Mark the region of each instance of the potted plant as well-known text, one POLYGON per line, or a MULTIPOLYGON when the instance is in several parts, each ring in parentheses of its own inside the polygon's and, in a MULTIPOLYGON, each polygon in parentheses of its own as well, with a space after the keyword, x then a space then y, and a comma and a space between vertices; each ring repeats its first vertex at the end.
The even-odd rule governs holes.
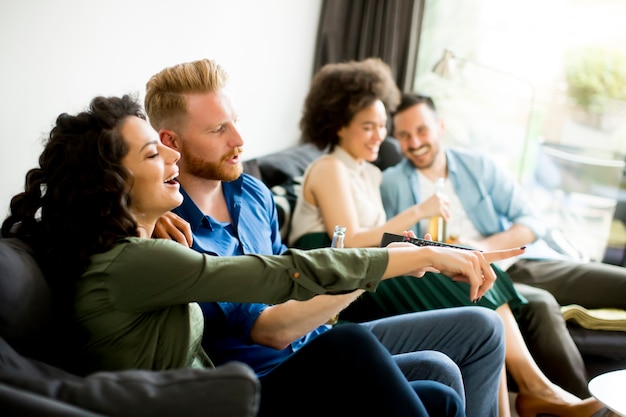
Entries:
POLYGON ((567 56, 566 79, 569 94, 578 110, 578 118, 597 127, 601 127, 603 115, 606 109, 607 100, 619 100, 626 101, 626 55, 615 50, 588 47, 571 51, 567 56))

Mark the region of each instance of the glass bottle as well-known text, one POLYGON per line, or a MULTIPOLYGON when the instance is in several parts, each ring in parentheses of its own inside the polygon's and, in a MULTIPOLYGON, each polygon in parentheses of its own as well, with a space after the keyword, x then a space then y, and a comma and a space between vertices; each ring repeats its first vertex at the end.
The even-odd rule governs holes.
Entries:
MULTIPOLYGON (((428 232, 431 236, 434 241, 445 242, 446 238, 446 223, 445 219, 441 216, 435 216, 430 219, 429 224, 428 232)), ((445 178, 441 177, 436 180, 435 185, 435 194, 441 196, 444 192, 445 178)))
POLYGON ((331 244, 331 248, 344 248, 344 239, 346 230, 346 226, 336 225, 335 227, 331 244))
MULTIPOLYGON (((346 226, 336 225, 334 229, 333 236, 331 244, 331 248, 344 248, 344 239, 346 230, 346 226)), ((337 314, 332 317, 325 323, 328 325, 333 325, 337 323, 339 318, 339 314, 337 314)))

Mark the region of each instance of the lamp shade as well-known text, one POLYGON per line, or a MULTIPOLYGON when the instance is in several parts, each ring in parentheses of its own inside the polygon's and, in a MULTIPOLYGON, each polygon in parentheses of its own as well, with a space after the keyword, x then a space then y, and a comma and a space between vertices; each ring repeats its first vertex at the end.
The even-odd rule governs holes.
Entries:
POLYGON ((460 60, 462 65, 468 62, 472 64, 485 69, 502 75, 518 81, 523 84, 528 88, 530 95, 530 99, 528 115, 526 125, 522 154, 520 159, 519 178, 521 182, 525 165, 526 154, 528 153, 529 144, 532 140, 532 131, 533 115, 535 104, 535 88, 531 81, 495 67, 483 64, 474 60, 455 55, 451 50, 445 49, 443 55, 432 68, 432 72, 443 78, 451 79, 457 76, 457 65, 460 60))
POLYGON ((454 55, 450 50, 445 50, 443 55, 441 59, 435 64, 432 70, 435 74, 448 79, 453 78, 455 73, 456 68, 456 64, 454 55))

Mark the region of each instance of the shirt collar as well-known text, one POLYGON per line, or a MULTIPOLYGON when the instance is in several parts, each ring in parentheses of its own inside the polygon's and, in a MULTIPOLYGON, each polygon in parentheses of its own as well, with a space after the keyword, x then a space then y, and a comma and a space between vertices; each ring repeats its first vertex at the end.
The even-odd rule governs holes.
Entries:
MULTIPOLYGON (((181 185, 180 187, 180 191, 184 198, 182 204, 176 208, 172 210, 172 211, 184 219, 190 224, 193 233, 195 233, 200 225, 201 225, 205 217, 204 213, 200 210, 187 193, 181 185)), ((206 223, 210 228, 210 221, 206 223)))

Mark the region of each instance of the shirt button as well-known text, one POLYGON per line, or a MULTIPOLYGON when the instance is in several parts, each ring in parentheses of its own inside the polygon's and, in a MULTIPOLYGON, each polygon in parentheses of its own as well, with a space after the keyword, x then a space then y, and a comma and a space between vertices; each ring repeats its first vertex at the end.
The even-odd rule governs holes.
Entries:
POLYGON ((368 289, 372 287, 372 283, 369 282, 365 284, 365 287, 368 289))
POLYGON ((299 272, 295 272, 294 274, 293 272, 293 278, 295 279, 299 278, 300 274, 299 272))

